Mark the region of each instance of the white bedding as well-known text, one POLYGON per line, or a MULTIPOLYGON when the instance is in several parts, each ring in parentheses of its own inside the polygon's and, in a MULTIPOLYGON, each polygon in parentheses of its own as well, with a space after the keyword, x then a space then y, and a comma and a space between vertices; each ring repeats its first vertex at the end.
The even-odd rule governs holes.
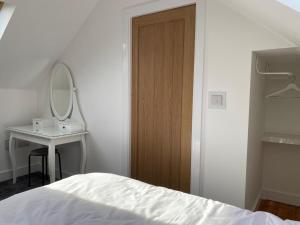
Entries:
POLYGON ((11 225, 105 225, 142 225, 146 224, 163 225, 169 224, 212 225, 295 225, 300 223, 289 221, 283 221, 271 214, 259 212, 255 213, 217 202, 171 190, 165 188, 152 186, 129 178, 108 174, 89 174, 85 175, 77 175, 53 184, 17 195, 0 202, 0 224, 11 225))

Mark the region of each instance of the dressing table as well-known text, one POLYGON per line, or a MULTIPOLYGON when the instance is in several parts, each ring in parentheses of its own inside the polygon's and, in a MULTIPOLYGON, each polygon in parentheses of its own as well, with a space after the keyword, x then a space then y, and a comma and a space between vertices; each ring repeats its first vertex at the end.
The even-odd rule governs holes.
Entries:
POLYGON ((85 173, 87 151, 86 146, 86 138, 87 133, 85 123, 77 99, 77 90, 74 86, 70 70, 66 65, 59 63, 54 68, 51 75, 50 92, 50 105, 53 118, 39 119, 34 119, 32 125, 11 127, 7 128, 8 132, 10 133, 9 144, 9 153, 11 161, 13 174, 13 183, 16 183, 17 176, 16 147, 16 140, 18 139, 34 143, 48 147, 48 169, 51 183, 55 182, 55 150, 56 146, 75 142, 81 142, 81 159, 80 172, 85 173))

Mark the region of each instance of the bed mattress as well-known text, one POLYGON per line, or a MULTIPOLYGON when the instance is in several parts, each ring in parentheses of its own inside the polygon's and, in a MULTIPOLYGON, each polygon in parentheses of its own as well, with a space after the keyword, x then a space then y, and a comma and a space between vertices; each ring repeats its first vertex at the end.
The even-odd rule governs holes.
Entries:
POLYGON ((154 186, 128 178, 110 174, 93 173, 95 174, 77 175, 49 185, 16 195, 0 202, 0 224, 11 225, 127 225, 164 225, 168 224, 179 225, 277 225, 299 225, 300 223, 291 221, 284 221, 273 215, 262 212, 252 212, 203 198, 164 188, 154 186))

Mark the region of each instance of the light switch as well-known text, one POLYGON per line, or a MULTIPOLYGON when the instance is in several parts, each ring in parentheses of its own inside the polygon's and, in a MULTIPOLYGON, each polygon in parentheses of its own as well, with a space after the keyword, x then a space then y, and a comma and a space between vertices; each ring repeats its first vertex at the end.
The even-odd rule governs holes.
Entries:
POLYGON ((226 109, 226 92, 209 92, 208 98, 209 97, 208 103, 210 109, 226 109))

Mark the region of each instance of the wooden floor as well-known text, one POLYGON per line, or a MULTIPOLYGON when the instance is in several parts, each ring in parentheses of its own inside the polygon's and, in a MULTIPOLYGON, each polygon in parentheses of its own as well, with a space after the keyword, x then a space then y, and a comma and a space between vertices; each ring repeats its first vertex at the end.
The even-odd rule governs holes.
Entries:
POLYGON ((286 219, 298 221, 300 221, 300 207, 290 205, 282 203, 272 201, 268 200, 261 200, 259 206, 257 207, 257 211, 263 211, 271 213, 285 220, 286 219))

